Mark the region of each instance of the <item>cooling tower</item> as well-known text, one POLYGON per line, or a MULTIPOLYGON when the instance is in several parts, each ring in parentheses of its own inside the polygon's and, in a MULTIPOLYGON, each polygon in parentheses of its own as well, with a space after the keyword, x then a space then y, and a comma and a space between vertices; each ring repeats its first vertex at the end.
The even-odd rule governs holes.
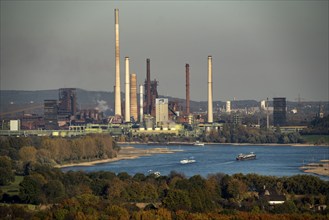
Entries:
POLYGON ((136 75, 137 74, 133 73, 129 76, 131 76, 130 81, 131 85, 130 86, 130 114, 136 121, 138 120, 137 105, 137 82, 136 75))
POLYGON ((213 97, 212 80, 212 56, 208 56, 208 121, 209 123, 213 123, 213 100, 212 95, 213 97))
POLYGON ((120 78, 120 59, 119 40, 119 9, 115 9, 115 115, 121 115, 121 97, 120 78))
POLYGON ((129 64, 129 57, 125 57, 125 120, 126 122, 130 122, 130 81, 129 64))

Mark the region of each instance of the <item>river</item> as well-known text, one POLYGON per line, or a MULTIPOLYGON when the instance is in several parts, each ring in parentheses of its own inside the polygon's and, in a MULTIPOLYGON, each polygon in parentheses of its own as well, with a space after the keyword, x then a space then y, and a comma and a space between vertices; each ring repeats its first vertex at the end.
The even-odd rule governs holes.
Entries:
MULTIPOLYGON (((135 147, 144 149, 158 147, 163 147, 178 151, 172 154, 157 154, 150 156, 145 156, 135 159, 118 161, 109 163, 99 164, 91 166, 77 166, 62 168, 63 171, 75 170, 82 170, 88 172, 97 171, 126 172, 131 175, 138 173, 143 173, 147 175, 151 170, 154 172, 158 171, 163 175, 167 175, 172 171, 176 171, 184 174, 188 177, 198 174, 205 177, 210 174, 219 173, 231 174, 240 173, 246 174, 249 173, 254 173, 262 175, 279 176, 277 177, 304 174, 299 168, 306 164, 329 159, 329 146, 274 146, 237 145, 219 145, 213 144, 202 147, 198 146, 163 146, 131 145, 135 147), (240 153, 248 153, 253 151, 257 156, 256 160, 240 161, 236 161, 235 158, 240 153), (197 162, 188 164, 180 164, 181 159, 193 158, 197 162)), ((321 179, 329 180, 329 177, 321 176, 321 179)))

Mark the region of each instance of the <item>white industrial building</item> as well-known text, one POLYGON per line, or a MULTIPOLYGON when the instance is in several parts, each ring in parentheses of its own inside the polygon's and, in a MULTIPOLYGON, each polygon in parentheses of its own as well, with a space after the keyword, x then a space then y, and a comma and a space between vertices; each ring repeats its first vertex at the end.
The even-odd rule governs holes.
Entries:
POLYGON ((168 121, 168 99, 164 98, 157 98, 156 101, 156 126, 159 127, 164 126, 162 125, 167 125, 168 121))

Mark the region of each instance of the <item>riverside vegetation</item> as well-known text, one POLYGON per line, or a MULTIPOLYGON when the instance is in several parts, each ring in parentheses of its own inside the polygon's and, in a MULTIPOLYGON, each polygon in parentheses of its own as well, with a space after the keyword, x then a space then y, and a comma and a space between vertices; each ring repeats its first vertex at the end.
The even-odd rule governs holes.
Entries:
POLYGON ((300 175, 289 177, 262 176, 255 174, 242 174, 228 175, 220 173, 210 175, 205 178, 198 175, 188 178, 183 174, 173 171, 167 176, 146 175, 138 173, 132 176, 124 172, 117 174, 103 171, 90 173, 69 171, 65 173, 52 166, 69 162, 108 158, 116 156, 119 149, 110 136, 98 135, 94 135, 70 139, 42 137, 0 137, 0 162, 0 219, 167 219, 329 219, 329 209, 317 209, 329 204, 329 182, 310 175, 300 175), (284 204, 272 206, 268 204, 268 197, 264 196, 264 187, 274 195, 284 195, 286 199, 284 204))
POLYGON ((116 140, 122 142, 141 142, 146 143, 150 141, 153 142, 194 142, 197 140, 204 142, 221 143, 239 143, 262 144, 270 144, 274 143, 279 144, 302 144, 329 145, 329 115, 323 118, 316 118, 311 121, 306 129, 299 133, 298 132, 286 133, 281 132, 280 128, 278 127, 273 130, 271 129, 266 129, 265 127, 259 128, 250 127, 250 124, 240 125, 229 123, 225 123, 221 130, 198 134, 193 134, 191 125, 185 124, 185 129, 191 134, 187 135, 169 135, 167 134, 151 135, 144 134, 118 137, 116 140))

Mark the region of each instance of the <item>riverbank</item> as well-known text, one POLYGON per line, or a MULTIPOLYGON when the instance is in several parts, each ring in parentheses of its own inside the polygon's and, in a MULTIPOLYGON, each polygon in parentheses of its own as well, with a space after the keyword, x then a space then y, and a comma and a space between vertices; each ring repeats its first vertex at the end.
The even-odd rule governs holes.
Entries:
MULTIPOLYGON (((317 145, 310 143, 291 143, 287 144, 269 143, 226 143, 206 142, 201 142, 204 143, 206 145, 223 145, 242 146, 251 146, 249 145, 258 146, 285 146, 302 147, 317 146, 324 147, 328 147, 329 145, 325 144, 317 145)), ((186 145, 187 146, 191 146, 196 142, 150 142, 146 143, 140 142, 116 142, 120 145, 140 145, 159 146, 166 146, 177 145, 182 146, 186 145)))
POLYGON ((301 167, 299 168, 304 171, 303 172, 307 173, 311 173, 324 176, 329 176, 329 160, 322 160, 318 163, 311 163, 301 167))
POLYGON ((130 146, 122 146, 120 150, 115 158, 112 158, 100 160, 91 161, 76 163, 65 164, 61 165, 57 165, 54 167, 59 168, 60 168, 76 166, 92 166, 98 164, 113 162, 121 160, 134 159, 144 156, 150 156, 154 154, 169 154, 177 152, 183 150, 174 150, 166 148, 161 148, 141 149, 130 146))

